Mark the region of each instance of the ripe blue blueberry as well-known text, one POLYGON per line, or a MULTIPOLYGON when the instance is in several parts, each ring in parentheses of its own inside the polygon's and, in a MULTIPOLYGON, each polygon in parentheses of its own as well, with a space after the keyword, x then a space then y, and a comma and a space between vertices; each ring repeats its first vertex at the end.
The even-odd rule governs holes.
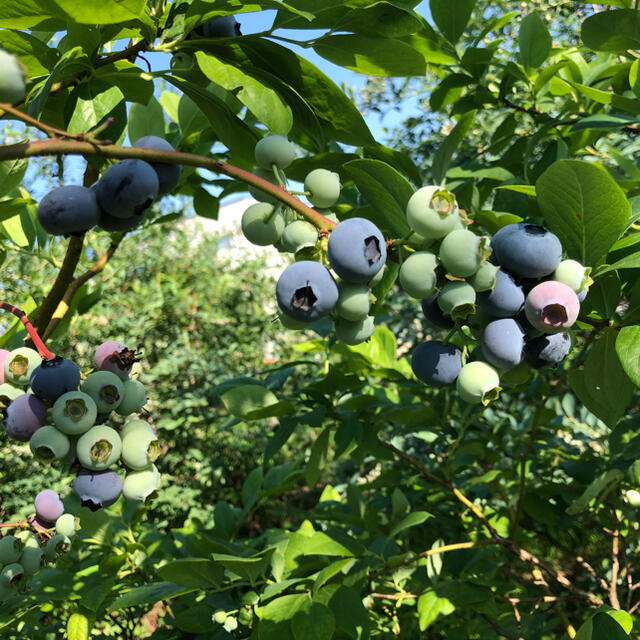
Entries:
POLYGON ((30 386, 34 394, 40 398, 50 401, 54 401, 64 393, 77 389, 80 382, 80 373, 76 364, 68 359, 57 356, 53 358, 45 360, 37 367, 33 371, 30 378, 30 386))
POLYGON ((509 274, 500 269, 496 274, 496 282, 494 288, 489 292, 480 293, 478 297, 479 306, 488 314, 495 317, 512 317, 518 314, 524 305, 525 299, 524 291, 509 274))
POLYGON ((122 491, 122 482, 119 476, 116 472, 111 470, 95 471, 87 469, 81 469, 74 481, 73 486, 75 492, 82 502, 82 506, 88 507, 91 511, 95 511, 103 507, 107 507, 116 502, 122 491))
POLYGON ((279 278, 276 287, 276 297, 278 305, 282 312, 294 319, 304 322, 310 322, 326 315, 333 309, 338 299, 338 288, 331 274, 326 267, 317 262, 311 261, 298 261, 286 268, 279 278))
POLYGON ((349 282, 364 283, 370 281, 385 264, 387 253, 385 239, 376 225, 366 219, 356 217, 341 222, 331 231, 328 242, 328 259, 333 270, 343 279, 349 282))
POLYGON ((233 37, 242 35, 240 29, 240 25, 237 21, 234 15, 227 15, 207 21, 195 29, 196 33, 205 37, 208 38, 233 37))
POLYGON ((7 435, 13 439, 22 442, 27 442, 37 430, 45 425, 47 413, 47 407, 40 399, 31 394, 22 394, 12 401, 6 409, 4 422, 7 435))
POLYGON ((540 278, 553 273, 560 263, 562 258, 562 245, 556 235, 543 227, 522 222, 507 225, 501 228, 493 237, 491 243, 497 263, 508 271, 516 275, 527 278, 540 278))
POLYGON ((113 217, 127 219, 132 217, 141 220, 143 213, 149 208, 159 192, 159 183, 157 173, 149 163, 138 159, 126 159, 118 162, 110 166, 103 174, 96 185, 95 192, 98 203, 105 212, 113 217))
POLYGON ((517 321, 511 318, 504 318, 492 321, 485 328, 481 340, 482 353, 489 363, 500 369, 510 369, 515 367, 522 361, 524 345, 524 333, 517 321))
POLYGON ((571 338, 569 334, 565 332, 558 333, 541 336, 527 342, 525 349, 525 356, 530 365, 537 368, 558 364, 564 360, 568 354, 571 348, 571 338))
POLYGON ((454 383, 462 367, 462 353, 455 345, 442 343, 436 340, 430 340, 419 344, 413 351, 411 361, 411 367, 416 377, 427 384, 434 386, 446 386, 454 383))
POLYGON ((421 307, 426 320, 432 325, 438 328, 445 329, 450 329, 455 325, 450 315, 443 313, 438 303, 438 294, 434 294, 421 301, 421 307))
MULTIPOLYGON (((181 165, 172 163, 154 162, 150 162, 151 167, 155 170, 159 181, 158 194, 161 195, 167 194, 175 189, 179 182, 182 170, 181 165)), ((157 136, 149 135, 136 140, 132 146, 142 148, 147 148, 164 151, 175 151, 174 147, 167 141, 163 138, 157 136)))
POLYGON ((65 185, 52 190, 43 197, 37 208, 37 216, 40 223, 47 232, 53 235, 80 235, 99 223, 100 212, 94 191, 87 187, 75 185, 65 185))

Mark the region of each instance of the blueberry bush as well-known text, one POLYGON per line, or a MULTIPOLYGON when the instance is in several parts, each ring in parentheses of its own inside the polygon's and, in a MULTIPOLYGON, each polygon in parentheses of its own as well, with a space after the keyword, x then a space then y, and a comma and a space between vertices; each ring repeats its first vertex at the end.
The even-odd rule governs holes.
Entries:
POLYGON ((639 9, 634 0, 607 3, 365 0, 332 1, 105 0, 94 5, 63 0, 5 0, 0 6, 0 235, 6 319, 0 337, 4 423, 0 456, 0 632, 3 638, 311 639, 425 638, 618 640, 639 634, 640 583, 634 561, 640 548, 640 423, 637 409, 640 380, 640 176, 635 159, 640 122, 639 9), (255 198, 237 222, 246 241, 264 248, 253 257, 197 230, 192 218, 217 219, 221 200, 248 192, 255 198), (305 55, 306 51, 369 78, 360 95, 345 91, 305 55), (403 126, 375 137, 361 113, 401 111, 403 126), (273 24, 262 33, 248 33, 242 22, 249 12, 269 12, 273 24))

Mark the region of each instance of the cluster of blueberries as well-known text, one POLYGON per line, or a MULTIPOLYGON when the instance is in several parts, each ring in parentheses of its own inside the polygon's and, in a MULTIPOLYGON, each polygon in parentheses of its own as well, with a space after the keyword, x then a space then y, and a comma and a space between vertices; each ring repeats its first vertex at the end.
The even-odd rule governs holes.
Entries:
POLYGON ((74 490, 84 505, 94 510, 113 504, 121 494, 130 501, 144 503, 154 497, 160 482, 160 475, 154 463, 160 451, 155 429, 150 423, 138 417, 146 402, 146 390, 140 381, 129 377, 132 365, 137 360, 136 353, 118 341, 107 341, 99 346, 94 355, 95 370, 82 379, 77 365, 70 360, 58 356, 44 361, 36 350, 25 347, 2 352, 4 382, 0 386, 0 400, 4 405, 4 427, 8 437, 19 442, 28 442, 33 455, 40 460, 80 467, 74 482, 74 490), (114 468, 121 460, 127 471, 123 482, 114 468), (113 426, 106 425, 111 419, 113 426))
MULTIPOLYGON (((459 209, 454 194, 436 185, 418 188, 407 203, 406 216, 411 232, 398 252, 402 261, 398 276, 399 285, 409 296, 421 300, 425 317, 436 328, 450 331, 446 340, 428 340, 418 345, 412 353, 412 371, 421 381, 434 386, 456 385, 460 397, 470 403, 488 403, 499 395, 500 376, 512 370, 511 380, 526 379, 528 368, 557 365, 569 354, 572 338, 566 330, 574 324, 591 281, 588 269, 573 260, 562 260, 563 249, 557 236, 541 226, 525 223, 508 224, 491 237, 476 235, 466 227, 470 222, 459 209), (469 353, 468 343, 478 338, 480 345, 469 353)), ((374 331, 374 319, 370 314, 371 288, 381 281, 388 248, 381 232, 372 222, 362 218, 350 218, 336 224, 329 235, 325 253, 330 269, 318 260, 308 258, 310 249, 316 249, 321 235, 308 221, 296 220, 294 213, 257 188, 250 191, 258 201, 243 212, 242 229, 246 239, 257 245, 273 245, 281 251, 293 253, 298 260, 284 270, 276 285, 276 297, 283 326, 298 330, 331 313, 337 340, 353 346, 368 339, 374 331)), ((256 173, 275 184, 286 185, 284 170, 294 159, 294 146, 282 135, 268 135, 255 147, 256 173)), ((340 176, 324 169, 316 169, 307 175, 304 185, 307 198, 326 218, 339 222, 329 209, 340 197, 340 176)))
POLYGON ((48 563, 55 563, 58 557, 68 551, 74 536, 79 526, 78 519, 70 513, 65 513, 63 501, 55 491, 47 489, 40 492, 34 500, 35 513, 25 522, 20 524, 14 534, 0 537, 0 602, 5 601, 17 592, 25 591, 27 580, 48 563))

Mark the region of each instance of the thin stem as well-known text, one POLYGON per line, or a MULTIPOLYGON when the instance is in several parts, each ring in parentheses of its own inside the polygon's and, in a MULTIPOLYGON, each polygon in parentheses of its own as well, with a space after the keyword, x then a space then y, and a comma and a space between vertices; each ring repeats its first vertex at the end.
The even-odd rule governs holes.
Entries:
POLYGON ((293 209, 321 230, 329 230, 335 227, 336 223, 325 217, 290 194, 283 188, 244 170, 219 160, 189 153, 132 147, 124 147, 108 144, 100 145, 86 141, 51 139, 51 140, 22 143, 0 146, 0 160, 57 155, 72 155, 97 156, 115 159, 137 158, 153 162, 160 162, 205 168, 214 172, 223 174, 260 189, 293 209))
POLYGON ((0 528, 16 528, 22 526, 24 526, 28 524, 27 520, 23 520, 19 521, 6 523, 0 523, 0 528))
POLYGON ((3 113, 10 114, 16 119, 45 133, 50 137, 64 137, 78 140, 83 139, 83 134, 73 134, 46 124, 12 106, 7 103, 0 103, 0 117, 2 117, 3 113))
MULTIPOLYGON (((619 557, 619 540, 620 528, 618 524, 613 532, 612 545, 612 561, 611 578, 609 590, 609 599, 611 606, 615 609, 621 609, 617 591, 617 585, 620 566, 619 557)), ((613 511, 614 519, 619 522, 617 515, 614 507, 613 511)))
POLYGON ((10 312, 18 318, 25 327, 31 338, 36 349, 43 359, 52 359, 56 356, 49 351, 24 312, 18 308, 5 302, 0 302, 0 308, 10 312))

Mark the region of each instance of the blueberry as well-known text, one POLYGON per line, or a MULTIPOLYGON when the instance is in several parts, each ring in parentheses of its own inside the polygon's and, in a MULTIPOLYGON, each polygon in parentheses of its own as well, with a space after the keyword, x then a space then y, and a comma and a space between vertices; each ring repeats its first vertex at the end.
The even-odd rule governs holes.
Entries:
POLYGON ((56 519, 55 525, 56 533, 67 537, 68 538, 72 538, 79 527, 79 519, 70 513, 64 513, 56 519))
POLYGON ((480 361, 466 363, 461 369, 456 382, 456 386, 459 396, 466 402, 473 404, 481 403, 485 406, 497 398, 500 390, 499 383, 499 377, 495 369, 488 364, 480 361))
POLYGON ((585 293, 593 282, 590 277, 591 267, 586 267, 574 260, 562 260, 554 272, 553 279, 563 283, 570 287, 578 294, 585 293))
POLYGON ((48 461, 56 459, 61 460, 69 454, 70 448, 70 441, 67 435, 52 426, 42 426, 30 437, 29 444, 32 453, 37 458, 44 461, 48 461))
POLYGON ((276 287, 276 296, 278 305, 282 312, 296 320, 310 322, 326 315, 333 309, 338 299, 338 288, 331 274, 326 267, 317 262, 311 261, 298 261, 286 268, 279 278, 276 287))
POLYGON ((194 64, 194 58, 191 54, 184 51, 178 51, 171 56, 170 63, 170 68, 178 70, 191 68, 194 64))
POLYGON ((331 267, 340 277, 349 282, 366 283, 384 266, 387 254, 385 239, 379 229, 367 219, 355 217, 341 222, 331 231, 328 242, 328 257, 331 267))
POLYGON ((54 490, 47 489, 38 493, 34 501, 36 515, 42 520, 49 523, 54 523, 64 512, 64 505, 58 494, 54 490))
POLYGON ((289 166, 295 158, 295 149, 293 144, 283 135, 273 134, 275 135, 268 135, 257 142, 255 148, 254 153, 257 164, 265 169, 271 169, 274 164, 281 170, 289 166))
POLYGON ((437 257, 432 253, 428 251, 417 251, 406 258, 401 265, 399 273, 399 282, 402 288, 406 293, 414 298, 419 299, 427 298, 433 294, 436 290, 437 278, 435 271, 437 264, 437 257))
POLYGON ((337 201, 340 195, 340 189, 341 187, 339 174, 320 168, 312 170, 305 178, 304 183, 305 192, 308 192, 308 199, 314 207, 327 208, 333 206, 337 201))
POLYGON ((123 219, 134 218, 141 219, 142 215, 158 195, 159 185, 157 173, 149 163, 138 159, 126 159, 118 162, 109 167, 100 178, 95 188, 96 195, 99 206, 108 214, 114 217, 123 219))
POLYGON ((123 395, 122 400, 116 409, 117 414, 124 416, 140 412, 147 401, 145 388, 143 384, 137 380, 126 380, 123 384, 123 395))
POLYGON ((79 391, 70 391, 59 397, 55 402, 52 409, 52 418, 57 428, 64 433, 70 435, 78 435, 86 432, 94 425, 97 415, 97 409, 95 401, 86 393, 79 391))
POLYGON ((575 292, 568 285, 550 279, 539 284, 532 289, 527 296, 525 303, 525 312, 528 320, 534 327, 545 333, 553 333, 561 331, 573 325, 577 319, 580 307, 580 302, 575 292))
POLYGON ((4 370, 5 380, 10 383, 15 385, 22 386, 28 385, 31 375, 36 367, 40 365, 42 361, 42 357, 33 349, 26 347, 21 347, 11 351, 4 361, 4 370))
POLYGON ((477 271, 468 278, 467 277, 467 282, 472 285, 477 292, 491 291, 495 287, 497 274, 499 267, 488 262, 482 262, 477 271))
POLYGON ((479 306, 490 315, 496 317, 512 317, 518 314, 524 305, 525 299, 524 291, 509 274, 500 269, 496 274, 496 282, 492 292, 483 292, 478 297, 479 306))
POLYGON ((54 401, 64 393, 77 389, 80 381, 80 373, 76 364, 68 359, 57 356, 51 359, 45 360, 37 367, 33 371, 30 378, 30 385, 31 389, 35 395, 45 400, 54 401))
POLYGON ((439 256, 443 265, 452 276, 465 278, 472 275, 479 269, 482 261, 490 256, 489 238, 478 236, 466 229, 457 229, 448 233, 442 241, 439 251, 439 256))
POLYGON ((106 413, 111 411, 117 409, 122 400, 124 392, 124 388, 123 381, 116 374, 109 371, 97 371, 88 375, 82 383, 81 390, 93 399, 99 413, 106 413))
POLYGON ((432 325, 438 328, 445 329, 450 329, 454 326, 454 322, 448 314, 444 314, 438 303, 438 294, 434 294, 421 301, 421 307, 426 320, 432 325))
POLYGON ((21 101, 24 97, 26 89, 23 74, 18 61, 15 56, 3 50, 0 50, 0 102, 12 104, 21 101))
POLYGON ((160 485, 160 475, 155 465, 152 464, 143 469, 129 472, 124 479, 122 492, 125 498, 129 501, 138 502, 145 504, 154 498, 160 485))
POLYGON ((339 297, 335 309, 336 313, 348 321, 360 321, 368 316, 370 308, 370 293, 369 288, 365 285, 341 281, 338 283, 339 297))
POLYGON ((357 345, 369 339, 375 330, 374 319, 372 316, 368 316, 358 321, 350 321, 342 318, 338 318, 335 323, 335 330, 337 339, 344 344, 349 345, 357 345))
MULTIPOLYGON (((181 165, 172 163, 154 162, 149 162, 150 166, 155 170, 158 178, 158 195, 168 194, 176 188, 179 182, 182 170, 181 165)), ((147 148, 164 151, 175 151, 174 147, 167 141, 163 138, 157 136, 149 135, 136 140, 132 146, 142 148, 147 148)))
POLYGON ((0 585, 8 585, 17 586, 24 582, 24 568, 17 561, 4 566, 0 572, 0 585))
POLYGON ((20 442, 28 442, 32 435, 45 424, 47 415, 47 407, 41 400, 31 394, 22 394, 13 400, 6 409, 4 423, 6 432, 9 437, 20 442))
POLYGON ((40 223, 47 232, 53 235, 80 235, 96 225, 100 216, 100 212, 94 191, 87 187, 74 185, 66 185, 50 191, 40 202, 37 209, 37 216, 40 223))
POLYGON ((0 349, 0 384, 6 383, 4 372, 4 363, 10 352, 5 349, 0 349))
POLYGON ((464 318, 475 310, 476 293, 472 286, 465 282, 457 281, 453 281, 445 284, 440 291, 438 297, 438 304, 443 313, 450 315, 453 319, 460 318, 464 318))
POLYGON ((7 565, 18 561, 24 546, 22 541, 18 538, 12 535, 6 535, 0 538, 0 565, 7 565))
POLYGON ((69 538, 61 534, 54 534, 46 543, 44 547, 45 558, 51 562, 55 562, 59 556, 65 554, 69 549, 71 545, 69 538))
POLYGON ((195 29, 196 33, 208 38, 233 37, 242 35, 240 29, 240 25, 237 21, 234 15, 229 15, 210 20, 204 23, 195 29))
POLYGON ((109 470, 99 471, 95 471, 87 469, 81 469, 74 481, 73 487, 75 492, 82 502, 82 506, 88 507, 90 510, 95 511, 103 507, 107 507, 116 502, 122 491, 122 482, 118 474, 114 471, 109 470))
POLYGON ((445 344, 436 340, 430 340, 419 344, 413 351, 411 361, 411 367, 415 376, 427 384, 434 386, 446 386, 454 383, 462 367, 462 353, 457 347, 451 344, 445 344))
MULTIPOLYGON (((277 204, 279 201, 276 197, 269 194, 255 186, 249 184, 248 191, 252 197, 261 202, 273 204, 277 204)), ((273 168, 256 167, 253 170, 254 175, 264 179, 273 184, 280 184, 276 178, 273 168)), ((286 184, 286 177, 284 173, 281 169, 277 169, 280 180, 282 184, 286 184)))
POLYGON ((44 564, 44 551, 39 547, 25 547, 19 559, 19 563, 23 568, 24 574, 28 576, 36 573, 41 569, 44 564))
POLYGON ((137 359, 134 351, 129 349, 120 342, 111 340, 103 343, 97 348, 94 357, 95 368, 114 373, 123 380, 127 380, 133 364, 137 359))
POLYGON ((7 383, 3 383, 0 387, 0 408, 4 409, 16 398, 24 393, 24 390, 11 384, 7 383))
POLYGON ((156 435, 156 430, 151 424, 144 420, 137 418, 127 420, 120 433, 122 439, 126 436, 131 432, 136 431, 142 431, 151 433, 152 435, 156 435))
POLYGON ((136 228, 142 223, 144 216, 133 216, 129 218, 118 218, 109 214, 100 207, 100 216, 97 225, 102 230, 112 233, 118 232, 121 233, 125 233, 136 228))
POLYGON ((138 470, 146 467, 157 459, 160 452, 160 446, 156 436, 151 432, 139 429, 131 431, 122 437, 122 460, 127 467, 134 470, 138 470))
POLYGON ((81 465, 87 469, 94 470, 102 470, 107 468, 118 461, 121 455, 122 445, 121 439, 117 431, 109 426, 99 425, 93 427, 79 438, 77 442, 76 449, 77 456, 81 465))
POLYGON ((247 240, 253 244, 260 246, 265 246, 273 244, 279 241, 283 232, 285 225, 284 215, 278 211, 276 206, 268 203, 256 203, 248 207, 243 214, 241 220, 241 226, 243 234, 247 240))
POLYGON ((515 367, 522 361, 524 345, 524 333, 517 321, 511 318, 503 318, 489 323, 485 328, 481 340, 482 352, 487 361, 494 366, 501 369, 510 369, 515 367))
POLYGON ((417 190, 409 199, 406 210, 407 221, 412 230, 426 239, 436 239, 444 237, 450 232, 457 228, 459 221, 459 211, 453 194, 445 189, 438 186, 426 186, 417 190))
POLYGON ((571 348, 571 337, 566 331, 553 334, 545 335, 529 341, 525 347, 525 356, 530 365, 537 368, 558 364, 563 361, 568 354, 571 348))
POLYGON ((310 323, 297 320, 290 317, 283 313, 279 313, 278 318, 283 327, 290 330, 302 330, 308 328, 310 323))
POLYGON ((297 220, 286 225, 282 233, 281 240, 284 250, 294 254, 301 249, 315 246, 318 239, 318 231, 315 226, 308 222, 303 220, 297 220))
POLYGON ((507 225, 501 228, 493 237, 491 242, 497 263, 513 274, 527 278, 539 278, 551 274, 560 264, 562 257, 562 246, 557 236, 543 227, 522 222, 507 225))

